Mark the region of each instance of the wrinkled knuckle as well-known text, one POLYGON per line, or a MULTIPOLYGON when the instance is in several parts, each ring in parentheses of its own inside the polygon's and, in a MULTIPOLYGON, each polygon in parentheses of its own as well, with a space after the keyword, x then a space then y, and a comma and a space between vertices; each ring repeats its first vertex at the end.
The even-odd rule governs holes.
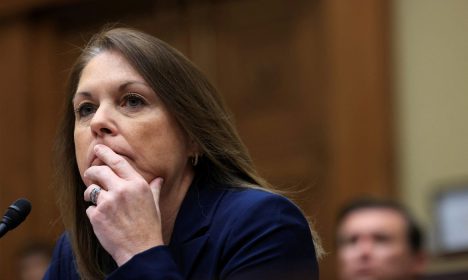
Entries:
POLYGON ((112 204, 107 200, 103 200, 99 202, 99 208, 100 212, 108 213, 109 208, 112 204))
POLYGON ((134 187, 137 189, 141 191, 142 190, 146 190, 148 186, 147 182, 143 179, 139 179, 134 182, 134 187))
POLYGON ((90 221, 93 222, 95 219, 96 221, 96 211, 92 211, 91 207, 89 207, 86 211, 86 213, 90 221))
POLYGON ((113 192, 114 195, 117 200, 121 200, 125 198, 127 194, 127 189, 129 188, 116 188, 113 192))
POLYGON ((117 157, 110 160, 110 165, 116 167, 121 167, 123 165, 124 161, 124 159, 120 157, 117 157))
POLYGON ((112 172, 112 169, 108 166, 100 166, 103 168, 100 168, 100 175, 103 175, 108 174, 112 172))
POLYGON ((92 166, 85 170, 85 171, 83 175, 85 178, 89 178, 90 177, 99 170, 97 166, 92 166))

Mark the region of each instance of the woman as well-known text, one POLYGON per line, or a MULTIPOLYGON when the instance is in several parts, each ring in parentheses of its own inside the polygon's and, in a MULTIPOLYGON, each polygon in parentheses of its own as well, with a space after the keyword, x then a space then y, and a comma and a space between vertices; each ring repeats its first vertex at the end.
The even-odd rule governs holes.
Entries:
POLYGON ((297 207, 285 198, 261 189, 268 189, 267 183, 257 175, 250 158, 237 133, 220 97, 201 72, 181 54, 163 42, 149 35, 130 29, 116 28, 99 33, 92 38, 72 69, 69 81, 66 112, 62 123, 57 146, 59 183, 57 189, 61 211, 67 232, 58 240, 53 259, 44 279, 221 279, 318 279, 318 269, 312 236, 306 220, 297 207))

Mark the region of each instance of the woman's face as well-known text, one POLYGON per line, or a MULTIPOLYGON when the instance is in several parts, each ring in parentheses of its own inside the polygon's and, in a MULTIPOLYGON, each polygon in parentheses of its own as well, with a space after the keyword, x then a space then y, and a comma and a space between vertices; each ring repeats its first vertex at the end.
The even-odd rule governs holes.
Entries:
POLYGON ((104 51, 91 59, 83 70, 73 101, 75 113, 74 142, 78 168, 83 179, 83 172, 93 165, 104 164, 95 156, 93 147, 97 144, 104 144, 126 159, 135 170, 148 182, 157 177, 162 177, 165 181, 165 185, 173 186, 181 183, 192 171, 188 158, 195 153, 191 142, 156 94, 140 75, 126 60, 120 53, 112 51, 104 51))

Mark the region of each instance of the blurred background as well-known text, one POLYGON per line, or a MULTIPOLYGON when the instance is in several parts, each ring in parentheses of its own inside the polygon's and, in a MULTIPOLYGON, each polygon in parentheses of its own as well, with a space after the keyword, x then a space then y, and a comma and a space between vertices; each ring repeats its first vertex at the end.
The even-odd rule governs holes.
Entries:
MULTIPOLYGON (((299 204, 314 224, 328 253, 320 263, 322 280, 336 279, 334 244, 335 216, 345 201, 364 195, 393 198, 408 206, 425 228, 431 260, 426 273, 450 273, 468 267, 466 242, 462 239, 456 254, 446 252, 440 242, 440 221, 437 215, 441 198, 455 190, 465 191, 468 184, 468 62, 468 0, 359 0, 205 0, 128 0, 1 0, 0 9, 0 212, 19 197, 29 197, 33 206, 32 213, 23 224, 0 240, 0 279, 18 279, 20 252, 31 242, 53 243, 63 230, 51 187, 54 174, 51 164, 54 133, 61 113, 64 87, 69 68, 87 39, 105 23, 114 22, 140 29, 163 39, 181 51, 201 68, 225 97, 236 118, 236 124, 261 174, 280 188, 291 191, 291 198, 299 204)), ((468 233, 468 219, 462 217, 455 222, 461 232, 468 233)))

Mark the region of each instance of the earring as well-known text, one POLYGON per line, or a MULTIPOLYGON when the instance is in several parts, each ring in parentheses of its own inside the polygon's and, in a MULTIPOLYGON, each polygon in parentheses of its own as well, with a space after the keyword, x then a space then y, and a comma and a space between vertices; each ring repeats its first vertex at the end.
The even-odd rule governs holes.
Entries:
POLYGON ((191 162, 194 167, 195 166, 198 164, 198 154, 196 154, 192 157, 191 162))

